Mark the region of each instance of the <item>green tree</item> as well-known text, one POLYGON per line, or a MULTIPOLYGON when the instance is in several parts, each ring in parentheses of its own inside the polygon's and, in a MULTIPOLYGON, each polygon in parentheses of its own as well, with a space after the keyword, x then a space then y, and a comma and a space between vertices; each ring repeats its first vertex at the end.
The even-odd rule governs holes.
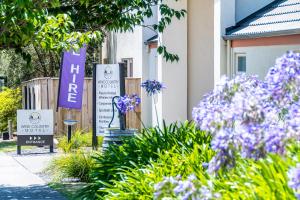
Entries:
MULTIPOLYGON (((185 16, 186 11, 173 9, 164 4, 164 0, 0 0, 0 50, 6 50, 0 52, 0 56, 5 58, 0 65, 0 72, 9 77, 9 85, 14 86, 22 82, 38 76, 44 77, 51 76, 57 76, 59 72, 61 52, 71 48, 76 49, 80 47, 84 44, 88 44, 86 75, 90 77, 92 70, 92 62, 95 54, 98 54, 104 39, 110 31, 117 32, 131 31, 137 26, 141 26, 146 27, 158 33, 163 32, 167 25, 171 23, 173 17, 180 19, 185 16), (144 24, 144 20, 153 16, 153 7, 156 5, 161 15, 160 21, 155 24, 144 24)), ((179 59, 177 55, 172 54, 167 51, 166 47, 160 46, 158 49, 158 53, 162 54, 166 60, 175 61, 179 59)))
MULTIPOLYGON (((164 0, 69 0, 0 0, 0 48, 19 48, 33 44, 34 46, 39 45, 44 49, 59 52, 65 49, 73 48, 76 49, 85 44, 101 42, 108 31, 131 31, 137 26, 145 26, 157 32, 163 32, 167 25, 171 23, 173 17, 180 19, 185 16, 186 10, 175 10, 164 4, 164 0), (149 18, 153 16, 152 6, 158 6, 161 17, 157 24, 144 25, 144 19, 149 18)), ((165 47, 159 47, 158 52, 164 55, 166 59, 171 61, 178 60, 178 56, 168 53, 165 47)))
POLYGON ((10 89, 6 88, 4 91, 0 92, 0 132, 3 131, 7 130, 8 119, 13 121, 13 124, 16 124, 16 119, 17 109, 21 108, 21 100, 22 98, 20 89, 10 89))

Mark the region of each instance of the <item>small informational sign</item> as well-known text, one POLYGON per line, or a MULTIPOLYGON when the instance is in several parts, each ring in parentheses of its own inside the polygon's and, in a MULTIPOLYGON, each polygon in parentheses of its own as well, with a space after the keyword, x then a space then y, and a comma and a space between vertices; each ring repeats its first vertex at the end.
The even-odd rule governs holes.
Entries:
POLYGON ((58 107, 81 110, 82 106, 82 99, 85 71, 86 51, 85 47, 76 52, 72 51, 63 53, 62 65, 61 70, 59 86, 58 107))
MULTIPOLYGON (((113 115, 112 101, 113 97, 122 95, 123 91, 124 84, 122 79, 122 65, 116 64, 97 64, 94 69, 95 73, 94 80, 95 85, 94 91, 95 93, 94 97, 95 107, 95 113, 94 118, 95 122, 95 129, 96 135, 103 135, 105 131, 108 127, 113 115)), ((111 127, 120 127, 120 121, 118 115, 118 110, 115 108, 114 113, 115 117, 113 123, 112 121, 111 127)))
POLYGON ((29 145, 36 146, 48 145, 53 146, 53 110, 18 110, 17 113, 17 133, 18 137, 17 144, 19 146, 29 145))

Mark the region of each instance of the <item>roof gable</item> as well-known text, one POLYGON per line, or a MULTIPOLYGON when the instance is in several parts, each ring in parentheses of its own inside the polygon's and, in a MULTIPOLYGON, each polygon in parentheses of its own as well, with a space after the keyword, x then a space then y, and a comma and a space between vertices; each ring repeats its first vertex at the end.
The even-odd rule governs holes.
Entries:
POLYGON ((226 39, 238 39, 249 38, 266 37, 282 35, 300 34, 300 0, 276 0, 263 8, 252 14, 239 22, 234 26, 226 29, 226 35, 223 37, 226 39))

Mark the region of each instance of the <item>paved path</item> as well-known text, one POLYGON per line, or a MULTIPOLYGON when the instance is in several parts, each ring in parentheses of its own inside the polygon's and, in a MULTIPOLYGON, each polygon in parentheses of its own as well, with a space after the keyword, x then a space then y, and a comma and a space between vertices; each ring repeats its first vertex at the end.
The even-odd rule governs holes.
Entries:
POLYGON ((45 165, 45 162, 49 161, 49 154, 42 155, 29 155, 21 156, 11 155, 5 154, 0 152, 0 200, 17 200, 21 199, 32 200, 42 200, 46 199, 65 200, 58 192, 54 191, 48 187, 45 181, 35 174, 42 172, 45 165))

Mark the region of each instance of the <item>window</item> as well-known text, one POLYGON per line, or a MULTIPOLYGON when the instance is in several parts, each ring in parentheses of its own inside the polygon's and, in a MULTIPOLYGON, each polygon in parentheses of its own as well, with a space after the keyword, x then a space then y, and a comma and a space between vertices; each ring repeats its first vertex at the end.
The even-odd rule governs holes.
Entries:
POLYGON ((236 66, 236 72, 239 73, 245 73, 247 69, 246 66, 246 54, 236 54, 236 62, 235 60, 236 66))
POLYGON ((125 69, 127 77, 133 77, 133 59, 131 58, 126 58, 122 59, 122 62, 125 63, 126 68, 125 69))

